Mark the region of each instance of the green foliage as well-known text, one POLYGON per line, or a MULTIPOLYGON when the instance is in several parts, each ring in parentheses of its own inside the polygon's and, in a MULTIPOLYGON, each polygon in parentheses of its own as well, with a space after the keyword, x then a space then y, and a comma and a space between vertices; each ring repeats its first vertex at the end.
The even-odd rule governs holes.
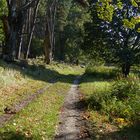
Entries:
POLYGON ((139 0, 131 0, 131 2, 134 7, 138 7, 138 4, 139 0))
POLYGON ((3 40, 4 42, 4 36, 3 29, 3 25, 0 19, 0 44, 1 44, 3 40))
POLYGON ((82 47, 80 47, 83 41, 84 30, 84 26, 85 22, 89 21, 90 19, 89 13, 87 13, 87 9, 85 9, 71 1, 72 0, 70 0, 66 2, 65 1, 61 1, 58 5, 57 18, 57 27, 56 40, 57 44, 56 49, 56 57, 58 56, 60 59, 64 55, 63 61, 64 59, 67 61, 73 62, 80 58, 81 54, 83 55, 81 48, 82 47), (62 54, 63 51, 66 54, 62 54))
POLYGON ((104 87, 104 89, 96 89, 94 86, 94 91, 92 92, 94 92, 91 96, 87 97, 86 102, 88 104, 88 108, 90 109, 94 109, 100 111, 102 110, 104 113, 104 110, 107 110, 106 106, 107 102, 109 104, 112 99, 111 95, 109 91, 109 88, 108 87, 104 87))
POLYGON ((99 18, 110 22, 112 21, 112 19, 114 11, 114 7, 111 3, 110 5, 111 1, 112 0, 100 0, 96 3, 97 13, 99 18))
POLYGON ((130 98, 131 97, 136 96, 134 95, 140 94, 139 92, 140 87, 139 82, 140 84, 140 79, 138 77, 132 76, 131 78, 131 76, 127 78, 118 78, 117 82, 116 80, 115 83, 113 85, 113 89, 112 94, 117 97, 117 99, 121 100, 125 100, 130 98))
MULTIPOLYGON (((96 2, 91 1, 90 4, 90 8, 89 8, 92 19, 89 23, 85 24, 85 29, 84 42, 82 46, 83 50, 87 52, 87 55, 89 55, 94 59, 100 58, 100 57, 105 60, 105 62, 113 63, 117 64, 122 67, 123 66, 127 68, 125 72, 122 73, 127 75, 128 73, 126 71, 130 71, 128 66, 132 67, 131 66, 138 63, 139 63, 140 54, 139 51, 139 22, 140 24, 139 15, 139 8, 134 6, 131 1, 126 1, 118 0, 114 1, 108 0, 98 0, 100 1, 96 2)), ((138 0, 134 2, 138 3, 138 0)))
POLYGON ((107 87, 102 90, 95 90, 93 94, 88 98, 87 99, 87 103, 90 108, 93 108, 101 112, 102 113, 104 113, 109 116, 113 121, 114 116, 116 118, 124 118, 124 119, 129 121, 136 122, 140 120, 139 114, 140 108, 139 99, 140 101, 140 82, 139 78, 135 77, 129 77, 126 79, 122 78, 117 80, 107 88, 107 87))
POLYGON ((123 3, 120 1, 122 0, 118 0, 117 4, 117 8, 120 9, 124 8, 123 7, 123 3))
POLYGON ((127 19, 125 19, 123 20, 124 24, 124 27, 128 28, 133 29, 135 28, 135 24, 134 24, 127 19))
MULTIPOLYGON (((89 111, 97 111, 104 116, 104 115, 108 116, 109 120, 107 120, 113 122, 116 124, 121 125, 125 125, 134 123, 138 123, 140 120, 140 114, 139 116, 140 110, 140 102, 139 104, 140 98, 140 80, 136 73, 132 73, 133 72, 132 70, 131 74, 129 77, 125 78, 120 75, 121 76, 118 75, 119 71, 115 68, 114 67, 96 66, 90 66, 86 68, 86 73, 82 80, 81 88, 82 92, 86 94, 86 97, 85 102, 88 107, 89 111), (122 124, 118 121, 121 121, 125 124, 122 124), (127 122, 127 124, 124 123, 127 122)), ((134 70, 135 69, 139 70, 139 68, 135 66, 134 70)), ((139 73, 139 71, 136 72, 139 73)))
POLYGON ((85 12, 87 11, 82 11, 82 8, 80 6, 74 5, 75 6, 71 7, 70 12, 68 16, 67 22, 68 20, 67 26, 65 28, 65 34, 66 40, 65 44, 66 50, 65 48, 65 53, 67 60, 69 60, 70 62, 77 61, 75 60, 80 59, 80 56, 83 55, 81 48, 82 47, 80 47, 83 41, 84 29, 84 23, 89 20, 89 15, 85 12))
POLYGON ((67 22, 67 18, 69 13, 69 11, 72 5, 72 0, 68 0, 68 1, 63 0, 58 3, 57 16, 57 25, 59 29, 59 31, 63 31, 65 26, 66 26, 67 22))
POLYGON ((107 79, 111 79, 115 77, 117 77, 117 75, 118 69, 117 69, 113 67, 106 67, 102 65, 103 66, 98 66, 100 65, 96 66, 95 65, 93 66, 94 65, 89 65, 88 67, 87 65, 86 71, 85 69, 86 74, 94 76, 96 78, 107 79))
POLYGON ((121 117, 122 117, 129 120, 138 121, 140 118, 138 114, 139 114, 140 106, 139 102, 140 98, 140 84, 140 79, 136 77, 129 77, 126 79, 122 78, 116 81, 115 82, 112 87, 111 96, 116 99, 114 106, 116 105, 117 106, 115 110, 113 109, 110 110, 111 112, 114 111, 115 115, 121 117))
POLYGON ((1 0, 0 3, 0 16, 8 14, 7 13, 7 5, 5 0, 1 0))
POLYGON ((135 29, 137 24, 139 24, 140 22, 140 21, 139 17, 133 17, 133 19, 132 17, 130 21, 127 19, 123 19, 124 27, 126 28, 135 29))
POLYGON ((3 40, 4 42, 4 36, 3 29, 3 25, 1 19, 1 18, 3 15, 7 15, 7 11, 6 2, 5 0, 1 0, 0 3, 0 44, 1 44, 3 40))

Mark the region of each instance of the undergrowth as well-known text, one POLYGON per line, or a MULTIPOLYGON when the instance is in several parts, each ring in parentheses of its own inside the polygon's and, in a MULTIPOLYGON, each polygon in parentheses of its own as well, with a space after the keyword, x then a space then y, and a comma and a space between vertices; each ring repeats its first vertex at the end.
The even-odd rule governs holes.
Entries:
MULTIPOLYGON (((88 67, 82 81, 81 87, 81 91, 85 94, 85 103, 88 109, 92 116, 90 117, 95 119, 93 121, 97 120, 96 117, 91 117, 97 113, 94 112, 98 112, 99 114, 100 121, 97 121, 99 125, 103 119, 105 121, 101 123, 105 124, 107 121, 110 125, 112 124, 118 127, 119 128, 123 128, 133 126, 137 126, 137 130, 139 130, 140 129, 138 126, 140 123, 140 79, 137 75, 136 73, 131 73, 129 77, 127 78, 122 77, 118 70, 116 68, 112 67, 107 68, 109 67, 101 66, 102 67, 97 66, 99 67, 92 67, 90 68, 88 67)), ((134 140, 140 137, 137 132, 137 135, 133 138, 134 140)))

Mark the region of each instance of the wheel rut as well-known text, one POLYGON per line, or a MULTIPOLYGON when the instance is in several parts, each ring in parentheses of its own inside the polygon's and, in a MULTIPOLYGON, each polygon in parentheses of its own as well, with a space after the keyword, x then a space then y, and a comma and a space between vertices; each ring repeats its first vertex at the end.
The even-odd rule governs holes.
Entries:
POLYGON ((55 83, 56 83, 56 80, 51 80, 50 82, 51 84, 46 86, 46 87, 43 88, 37 91, 31 95, 29 96, 25 99, 14 105, 13 106, 13 107, 7 109, 8 111, 4 114, 0 115, 0 127, 3 127, 3 125, 12 119, 15 115, 15 114, 19 112, 29 104, 36 99, 39 95, 44 93, 47 89, 55 83))

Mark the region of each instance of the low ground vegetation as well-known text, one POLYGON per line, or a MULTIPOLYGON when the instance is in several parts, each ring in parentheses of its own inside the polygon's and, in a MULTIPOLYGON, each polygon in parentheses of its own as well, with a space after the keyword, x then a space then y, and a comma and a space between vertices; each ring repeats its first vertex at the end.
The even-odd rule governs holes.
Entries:
POLYGON ((94 124, 94 127, 92 127, 92 131, 95 127, 99 129, 98 130, 94 135, 95 138, 101 137, 113 139, 113 137, 115 135, 115 138, 120 138, 120 140, 122 135, 124 136, 121 138, 134 139, 139 139, 140 137, 139 133, 138 132, 140 129, 138 125, 139 125, 140 121, 140 103, 139 105, 140 97, 140 79, 138 75, 138 73, 134 73, 133 70, 130 75, 126 78, 122 77, 119 73, 119 69, 113 67, 97 66, 99 67, 95 67, 89 68, 87 66, 86 72, 83 78, 81 86, 81 92, 85 94, 85 103, 88 109, 88 110, 91 114, 91 124, 94 124), (135 133, 133 132, 129 133, 129 131, 122 131, 132 127, 134 128, 132 129, 128 129, 131 130, 135 131, 135 133), (115 131, 124 132, 119 135, 115 131), (114 135, 112 136, 107 136, 111 133, 114 135))
POLYGON ((26 107, 18 113, 16 113, 14 118, 3 126, 0 130, 0 140, 6 140, 8 139, 13 140, 17 139, 21 140, 28 139, 35 139, 40 140, 45 139, 52 140, 55 134, 55 128, 58 123, 59 114, 61 111, 61 107, 63 104, 65 96, 69 89, 71 84, 77 75, 81 74, 84 70, 82 68, 64 63, 53 62, 51 65, 45 65, 41 58, 36 59, 28 60, 28 62, 24 62, 20 63, 16 62, 15 64, 8 64, 0 60, 0 79, 1 83, 0 92, 0 115, 5 114, 4 110, 6 107, 11 108, 15 105, 19 103, 35 93, 37 91, 47 86, 47 90, 42 94, 40 95, 26 107), (14 81, 11 84, 10 81, 14 81))

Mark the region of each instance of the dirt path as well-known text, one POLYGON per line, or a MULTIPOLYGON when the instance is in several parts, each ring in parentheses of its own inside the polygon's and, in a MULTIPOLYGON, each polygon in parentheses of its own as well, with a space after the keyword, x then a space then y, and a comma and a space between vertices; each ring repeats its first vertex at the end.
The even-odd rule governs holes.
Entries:
POLYGON ((82 128, 85 127, 84 124, 85 122, 82 117, 83 109, 83 107, 79 104, 80 102, 80 98, 79 100, 80 94, 78 88, 79 81, 81 77, 80 75, 74 82, 72 86, 65 99, 64 105, 63 105, 60 116, 60 120, 59 124, 56 129, 56 133, 55 140, 80 140, 82 139, 85 140, 89 139, 84 136, 83 138, 82 132, 82 128))

